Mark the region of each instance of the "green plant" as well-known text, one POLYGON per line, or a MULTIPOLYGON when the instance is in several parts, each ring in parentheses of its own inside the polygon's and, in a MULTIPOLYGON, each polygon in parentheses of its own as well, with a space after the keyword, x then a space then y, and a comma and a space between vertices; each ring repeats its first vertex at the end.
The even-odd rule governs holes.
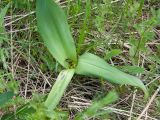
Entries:
MULTIPOLYGON (((36 11, 38 26, 39 31, 43 39, 46 46, 55 59, 66 69, 59 73, 59 75, 55 83, 44 104, 49 109, 47 110, 51 110, 55 109, 61 98, 66 89, 74 74, 75 73, 82 75, 99 77, 104 79, 112 83, 114 83, 122 85, 126 84, 141 88, 144 92, 146 97, 148 96, 148 93, 146 88, 143 83, 139 79, 135 77, 125 73, 111 66, 102 59, 101 58, 97 56, 87 52, 81 55, 77 55, 76 51, 76 47, 70 31, 69 28, 69 24, 68 26, 67 20, 63 11, 56 3, 51 0, 37 0, 36 7, 36 11)), ((78 46, 78 54, 80 49, 78 46)), ((83 42, 85 41, 80 41, 83 42)))
POLYGON ((0 99, 1 97, 0 102, 0 106, 3 105, 11 99, 13 98, 14 94, 14 93, 10 91, 8 92, 7 92, 0 94, 0 99))
MULTIPOLYGON (((6 14, 10 4, 8 4, 7 6, 6 4, 6 8, 5 6, 2 10, 1 8, 0 15, 0 47, 2 47, 4 45, 4 41, 7 41, 7 35, 5 34, 4 19, 4 18, 6 14)), ((7 69, 6 58, 7 58, 8 50, 7 52, 5 48, 1 48, 0 50, 0 62, 2 62, 4 70, 5 69, 7 69)))
POLYGON ((106 114, 110 112, 109 110, 104 110, 103 112, 102 108, 111 103, 115 102, 118 98, 118 96, 116 92, 114 91, 110 91, 106 96, 102 98, 98 101, 93 102, 87 109, 81 112, 76 115, 75 120, 80 120, 84 119, 84 120, 88 118, 94 117, 94 118, 98 116, 99 117, 105 115, 105 120, 106 118, 106 114))

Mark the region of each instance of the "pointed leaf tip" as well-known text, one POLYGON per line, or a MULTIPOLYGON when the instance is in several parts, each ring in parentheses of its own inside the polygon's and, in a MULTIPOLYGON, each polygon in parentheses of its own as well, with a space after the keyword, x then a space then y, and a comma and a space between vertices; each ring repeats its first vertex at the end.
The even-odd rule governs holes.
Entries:
POLYGON ((72 37, 66 17, 62 9, 52 0, 37 0, 36 7, 36 13, 38 26, 39 32, 46 46, 55 59, 63 66, 66 68, 69 68, 69 63, 65 60, 69 60, 76 63, 77 59, 76 50, 73 38, 72 37))
POLYGON ((113 67, 104 61, 104 60, 97 56, 90 53, 86 53, 79 57, 79 59, 78 64, 76 69, 76 73, 78 74, 90 76, 100 77, 112 83, 120 84, 122 85, 126 84, 141 88, 144 92, 146 98, 148 95, 148 93, 146 88, 140 79, 138 79, 138 78, 125 73, 113 67))

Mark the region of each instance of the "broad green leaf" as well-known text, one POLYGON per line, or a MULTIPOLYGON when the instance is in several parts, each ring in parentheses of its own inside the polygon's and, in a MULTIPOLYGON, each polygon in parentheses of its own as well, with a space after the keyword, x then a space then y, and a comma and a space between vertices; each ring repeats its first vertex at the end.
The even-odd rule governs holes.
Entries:
POLYGON ((10 4, 7 5, 7 6, 2 9, 1 8, 0 15, 0 43, 1 45, 1 41, 7 39, 7 35, 5 33, 4 20, 4 18, 6 14, 10 4))
POLYGON ((76 73, 83 75, 93 76, 100 77, 104 79, 109 81, 109 82, 123 85, 126 84, 134 86, 141 88, 144 92, 147 98, 148 94, 147 90, 146 88, 142 82, 142 81, 135 77, 125 73, 111 66, 102 59, 99 57, 90 53, 86 53, 79 57, 79 61, 76 69, 76 73))
POLYGON ((80 113, 76 116, 75 120, 80 120, 84 119, 84 120, 88 118, 89 117, 94 117, 99 115, 99 113, 103 111, 98 112, 100 111, 99 110, 106 106, 106 105, 110 104, 114 102, 118 99, 118 96, 116 92, 114 91, 110 91, 106 96, 98 101, 93 102, 91 105, 92 106, 90 106, 84 111, 80 113))
POLYGON ((59 102, 65 91, 68 85, 72 78, 75 71, 74 69, 66 69, 68 70, 64 70, 61 72, 60 73, 53 87, 52 88, 52 89, 49 94, 47 100, 45 101, 45 105, 49 110, 53 110, 59 102))
POLYGON ((142 73, 144 72, 144 68, 143 68, 136 66, 122 66, 120 67, 122 71, 133 74, 137 74, 142 73))
POLYGON ((0 94, 0 106, 2 106, 3 105, 11 99, 13 98, 14 94, 12 91, 10 91, 0 94))
POLYGON ((106 53, 105 58, 107 60, 111 59, 113 57, 118 55, 122 53, 122 51, 118 49, 114 49, 106 53))
POLYGON ((24 118, 28 118, 26 117, 34 113, 35 113, 35 109, 32 107, 28 105, 30 104, 26 104, 22 106, 18 108, 17 108, 16 112, 13 112, 13 111, 9 113, 7 113, 2 116, 1 120, 14 120, 15 119, 15 115, 17 119, 21 120, 23 117, 23 120, 27 120, 24 118))
POLYGON ((66 68, 67 68, 71 67, 70 63, 74 63, 75 64, 77 60, 75 44, 70 31, 69 28, 66 17, 62 9, 52 0, 37 0, 36 9, 37 20, 38 26, 39 31, 43 39, 46 46, 50 52, 60 64, 66 68))

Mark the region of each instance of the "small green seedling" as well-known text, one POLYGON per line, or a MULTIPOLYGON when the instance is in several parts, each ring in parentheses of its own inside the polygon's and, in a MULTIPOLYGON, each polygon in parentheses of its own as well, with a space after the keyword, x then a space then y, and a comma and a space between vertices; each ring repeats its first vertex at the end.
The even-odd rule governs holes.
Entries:
POLYGON ((61 72, 60 73, 55 83, 44 104, 49 109, 47 110, 51 110, 55 109, 60 100, 64 93, 68 85, 72 78, 75 73, 77 74, 96 77, 101 78, 110 82, 122 85, 126 84, 141 88, 144 92, 146 97, 148 96, 148 93, 146 88, 142 82, 142 81, 135 77, 125 73, 113 67, 108 64, 104 60, 97 56, 93 54, 87 52, 81 55, 77 55, 76 48, 75 44, 70 31, 69 26, 67 22, 67 19, 62 9, 52 0, 37 0, 36 7, 36 12, 38 25, 38 29, 43 39, 45 44, 49 51, 53 56, 53 57, 66 69, 61 72))

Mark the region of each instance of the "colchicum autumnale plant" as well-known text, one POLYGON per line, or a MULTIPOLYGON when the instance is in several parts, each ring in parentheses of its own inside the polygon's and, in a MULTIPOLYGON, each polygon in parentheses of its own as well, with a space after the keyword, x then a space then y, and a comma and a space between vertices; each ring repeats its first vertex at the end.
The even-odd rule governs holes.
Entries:
POLYGON ((60 73, 45 102, 45 106, 50 110, 51 110, 55 109, 57 104, 58 104, 66 89, 73 76, 75 73, 77 74, 89 76, 94 76, 100 78, 102 78, 112 83, 114 83, 122 85, 126 84, 141 88, 144 92, 146 97, 148 96, 148 93, 146 88, 143 83, 139 79, 135 77, 125 73, 111 66, 102 59, 99 57, 91 53, 87 52, 79 56, 76 52, 76 47, 70 31, 69 26, 67 22, 67 19, 62 9, 52 0, 37 0, 36 7, 36 12, 38 27, 39 32, 42 37, 45 44, 49 51, 53 56, 53 57, 66 69, 61 72, 60 73))

